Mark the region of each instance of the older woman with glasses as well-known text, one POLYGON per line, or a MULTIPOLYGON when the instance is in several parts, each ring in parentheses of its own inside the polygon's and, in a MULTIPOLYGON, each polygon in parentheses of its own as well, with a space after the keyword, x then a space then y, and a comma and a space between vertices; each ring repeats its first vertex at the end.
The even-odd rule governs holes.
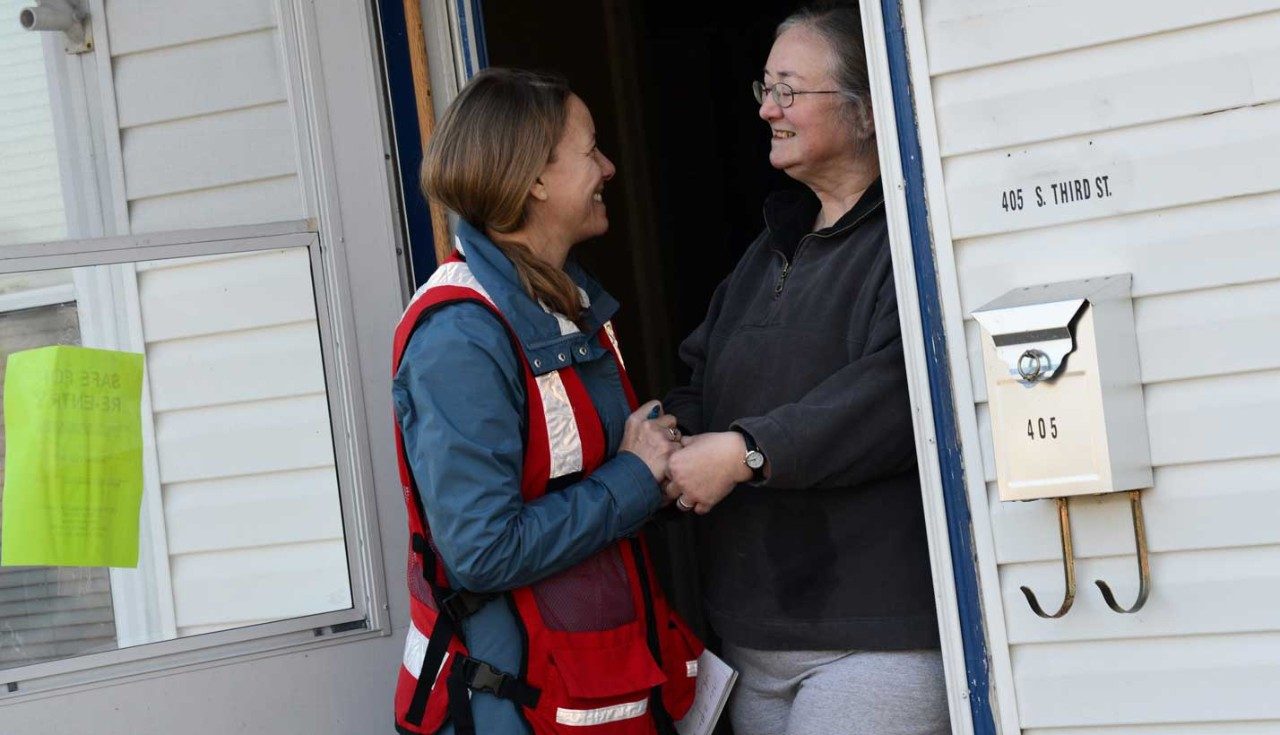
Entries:
POLYGON ((927 548, 865 57, 857 6, 841 5, 799 11, 781 24, 754 94, 771 135, 770 164, 806 185, 808 192, 775 193, 764 205, 765 229, 716 291, 705 320, 681 346, 680 356, 692 369, 691 382, 668 395, 664 405, 689 435, 669 463, 669 494, 678 494, 677 507, 698 514, 696 534, 707 614, 741 680, 729 709, 736 735, 837 733, 928 734, 948 732, 948 716, 927 548))

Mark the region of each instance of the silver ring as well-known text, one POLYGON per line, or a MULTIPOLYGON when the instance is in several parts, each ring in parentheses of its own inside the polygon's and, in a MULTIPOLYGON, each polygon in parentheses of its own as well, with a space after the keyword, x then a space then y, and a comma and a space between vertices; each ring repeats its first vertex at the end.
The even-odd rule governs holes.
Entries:
POLYGON ((682 495, 676 499, 676 504, 681 510, 688 511, 692 511, 695 506, 687 504, 684 500, 682 495))
POLYGON ((1037 349, 1027 349, 1019 358, 1017 365, 1017 372, 1026 382, 1035 382, 1044 378, 1050 366, 1050 357, 1042 351, 1037 349))
POLYGON ((681 435, 678 429, 674 427, 668 427, 667 431, 671 441, 676 442, 680 442, 681 435))

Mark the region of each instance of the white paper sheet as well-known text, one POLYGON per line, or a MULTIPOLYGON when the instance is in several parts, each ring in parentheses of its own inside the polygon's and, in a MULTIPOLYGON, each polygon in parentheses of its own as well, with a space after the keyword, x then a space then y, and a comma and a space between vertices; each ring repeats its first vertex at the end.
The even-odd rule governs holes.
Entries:
POLYGON ((737 672, 709 651, 705 651, 698 659, 697 689, 695 699, 690 709, 683 719, 675 723, 676 728, 680 735, 711 735, 722 712, 730 692, 738 676, 737 672))

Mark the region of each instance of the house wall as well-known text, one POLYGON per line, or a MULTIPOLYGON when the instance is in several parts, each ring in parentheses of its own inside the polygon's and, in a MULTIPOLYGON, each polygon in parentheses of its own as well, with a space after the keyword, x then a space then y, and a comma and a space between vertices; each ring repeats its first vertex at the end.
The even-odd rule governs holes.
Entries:
MULTIPOLYGON (((186 635, 348 607, 351 601, 308 254, 301 250, 138 265, 137 288, 152 405, 177 634, 186 635)), ((296 220, 305 217, 299 139, 290 102, 276 7, 270 0, 242 0, 213 4, 192 0, 158 3, 107 0, 105 14, 110 73, 104 94, 113 95, 127 225, 132 233, 296 220)))
MULTIPOLYGON (((17 22, 2 22, 0 26, 0 115, 4 121, 0 128, 0 245, 59 239, 66 231, 60 182, 42 40, 39 35, 26 32, 17 22)), ((0 18, 11 21, 27 3, 17 0, 0 0, 0 18)))
POLYGON ((949 303, 948 332, 972 504, 980 517, 975 527, 1002 730, 1048 735, 1255 733, 1280 731, 1280 591, 1280 434, 1269 428, 1280 401, 1280 155, 1280 2, 1115 2, 922 1, 917 10, 915 60, 930 210, 944 293, 949 303), (1120 616, 1107 609, 1091 580, 1108 580, 1124 605, 1136 595, 1137 577, 1128 504, 1124 495, 1072 500, 1079 591, 1073 609, 1060 620, 1041 620, 1031 612, 1018 588, 1028 584, 1050 608, 1062 597, 1062 577, 1055 508, 1051 502, 999 502, 978 330, 969 313, 1015 287, 1116 273, 1133 273, 1134 310, 1155 486, 1144 494, 1154 593, 1140 613, 1120 616), (1092 197, 1054 202, 1051 184, 1088 178, 1092 197), (1006 211, 1001 194, 1021 188, 1025 205, 1006 211))
POLYGON ((307 251, 301 249, 265 252, 190 264, 153 262, 138 271, 138 286, 150 381, 177 633, 184 635, 349 607, 351 603, 327 402, 307 251))
MULTIPOLYGON (((376 51, 368 4, 263 0, 214 3, 107 0, 105 18, 120 135, 106 178, 118 176, 124 196, 114 203, 118 233, 309 218, 335 257, 350 337, 342 370, 359 433, 338 440, 358 457, 355 475, 376 489, 377 504, 359 507, 373 555, 363 570, 381 586, 384 563, 398 581, 406 553, 401 495, 394 462, 387 362, 392 328, 403 304, 376 51)), ((255 598, 290 603, 272 590, 248 587, 240 577, 288 578, 301 597, 346 606, 306 576, 325 556, 337 527, 328 507, 307 498, 331 500, 331 440, 297 435, 296 426, 328 428, 318 384, 314 312, 305 308, 297 284, 308 286, 310 274, 292 253, 265 253, 174 267, 144 263, 138 277, 165 494, 165 518, 174 570, 179 624, 186 633, 246 620, 242 608, 216 619, 184 617, 182 597, 199 594, 204 611, 255 598), (190 447, 215 428, 245 467, 213 468, 190 447), (202 303, 241 305, 249 298, 262 318, 247 322, 194 313, 202 303), (276 558, 273 570, 257 552, 269 546, 276 558), (255 503, 236 506, 250 492, 255 503)), ((175 654, 163 675, 125 672, 122 679, 0 699, 0 729, 7 733, 162 732, 271 734, 298 732, 339 735, 389 730, 392 694, 407 625, 404 585, 392 584, 384 611, 395 634, 335 638, 204 664, 201 654, 175 654)), ((278 606, 248 615, 293 615, 293 608, 278 606)))
POLYGON ((106 20, 130 233, 294 220, 304 217, 297 144, 289 101, 274 3, 269 0, 230 0, 218 3, 106 0, 106 20))

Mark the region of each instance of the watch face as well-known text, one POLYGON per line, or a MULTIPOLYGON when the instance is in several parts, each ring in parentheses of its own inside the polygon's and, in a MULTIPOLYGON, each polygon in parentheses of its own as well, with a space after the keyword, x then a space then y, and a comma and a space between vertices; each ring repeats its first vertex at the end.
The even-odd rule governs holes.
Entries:
POLYGON ((765 460, 763 454, 758 451, 748 451, 745 457, 745 463, 750 469, 755 470, 762 468, 764 466, 765 460))

